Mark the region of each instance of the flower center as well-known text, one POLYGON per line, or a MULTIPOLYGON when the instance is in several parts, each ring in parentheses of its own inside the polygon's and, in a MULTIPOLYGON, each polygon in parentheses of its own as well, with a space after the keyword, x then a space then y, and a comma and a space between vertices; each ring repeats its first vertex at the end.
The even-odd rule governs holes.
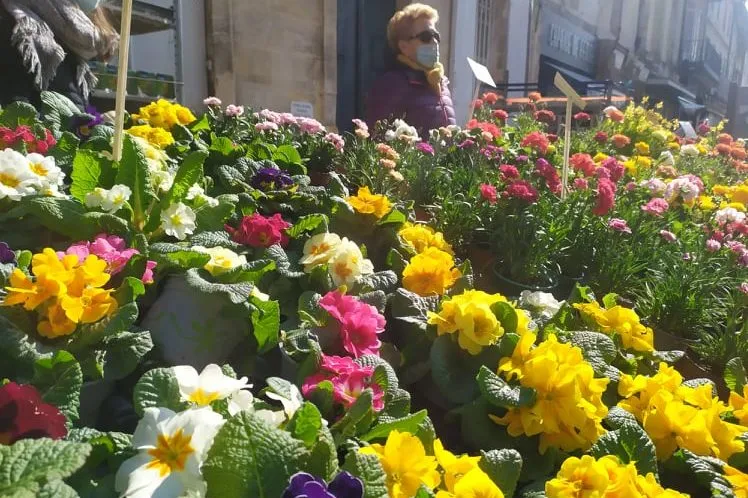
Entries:
POLYGON ((344 279, 346 279, 352 275, 354 271, 344 262, 335 264, 335 273, 344 279))
POLYGON ((33 163, 30 167, 31 171, 35 173, 36 175, 41 176, 47 176, 48 172, 47 168, 41 163, 33 163))
POLYGON ((0 183, 9 187, 13 188, 17 187, 20 183, 17 177, 11 175, 6 173, 0 173, 0 183))
POLYGON ((170 216, 170 220, 173 226, 178 226, 182 225, 182 220, 180 215, 178 214, 174 214, 170 216))
POLYGON ((89 307, 92 303, 92 301, 90 297, 88 296, 82 296, 81 299, 81 304, 85 307, 89 307))
POLYGON ((170 435, 159 434, 156 447, 148 451, 148 454, 152 456, 153 460, 147 464, 147 468, 153 468, 158 470, 161 477, 167 476, 173 471, 184 471, 186 460, 195 451, 191 444, 191 436, 185 436, 182 429, 178 429, 174 434, 170 435))
POLYGON ((311 254, 316 256, 322 254, 326 252, 330 249, 330 245, 324 242, 317 246, 314 246, 311 251, 311 254))
POLYGON ((189 396, 188 400, 195 403, 200 406, 207 406, 218 398, 218 393, 214 392, 205 392, 202 388, 198 388, 189 396))

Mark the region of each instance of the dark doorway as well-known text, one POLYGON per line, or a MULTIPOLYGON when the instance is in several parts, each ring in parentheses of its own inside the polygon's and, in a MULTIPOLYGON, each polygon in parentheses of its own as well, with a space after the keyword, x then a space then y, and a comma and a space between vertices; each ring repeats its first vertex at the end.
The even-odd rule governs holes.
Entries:
POLYGON ((338 0, 338 68, 337 125, 340 131, 346 131, 352 128, 351 119, 365 117, 365 97, 371 85, 378 76, 383 73, 391 61, 391 56, 387 44, 386 30, 388 22, 396 10, 396 0, 338 0))

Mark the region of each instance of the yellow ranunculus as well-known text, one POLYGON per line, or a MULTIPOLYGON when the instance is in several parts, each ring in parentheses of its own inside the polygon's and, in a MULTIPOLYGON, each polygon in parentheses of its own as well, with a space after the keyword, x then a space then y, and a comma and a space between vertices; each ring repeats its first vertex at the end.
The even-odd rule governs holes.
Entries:
POLYGON ((417 493, 419 488, 424 484, 429 490, 437 487, 441 480, 437 467, 436 457, 426 455, 425 447, 416 436, 409 433, 404 433, 394 430, 389 434, 385 445, 375 444, 359 449, 360 453, 377 456, 386 474, 386 481, 390 498, 411 498, 417 493))
POLYGON ((585 361, 580 348, 559 342, 554 335, 550 336, 538 346, 528 350, 532 343, 521 341, 517 346, 510 365, 503 361, 499 368, 499 373, 515 370, 519 370, 519 381, 521 386, 535 389, 537 395, 534 405, 511 409, 502 417, 489 416, 496 424, 507 425, 507 432, 514 437, 540 435, 540 452, 544 453, 549 446, 558 447, 566 451, 589 448, 605 430, 600 423, 609 411, 602 401, 602 395, 610 380, 606 378, 597 379, 590 364, 585 361))
POLYGON ((453 250, 450 244, 446 242, 442 233, 436 231, 432 228, 426 225, 420 224, 413 224, 407 223, 397 234, 414 249, 416 253, 420 253, 430 247, 434 247, 447 253, 453 255, 453 250))
POLYGON ((680 150, 681 148, 680 144, 679 143, 674 141, 675 142, 670 142, 667 144, 667 148, 672 152, 676 152, 680 150))
POLYGON ((732 202, 740 203, 744 205, 748 205, 748 184, 744 184, 731 187, 729 193, 728 192, 729 197, 732 202))
POLYGON ((730 192, 731 188, 730 186, 724 185, 714 185, 712 188, 712 192, 714 195, 721 196, 725 196, 730 192))
POLYGON ((370 214, 375 215, 376 219, 380 219, 390 212, 392 208, 392 204, 386 196, 379 194, 372 194, 368 187, 361 187, 356 196, 351 196, 346 199, 349 204, 358 212, 362 214, 370 214))
POLYGON ((717 209, 717 206, 711 196, 702 195, 697 198, 697 204, 702 210, 709 211, 717 209))
POLYGON ((593 161, 596 163, 600 163, 609 157, 607 154, 600 152, 599 152, 593 157, 593 161))
POLYGON ((720 209, 731 208, 735 209, 738 211, 743 212, 747 211, 745 205, 739 202, 722 202, 719 207, 720 209))
POLYGON ((650 147, 647 143, 643 142, 638 142, 635 144, 635 148, 638 154, 644 156, 648 156, 650 153, 650 147))
POLYGON ((423 252, 413 257, 403 272, 403 284, 404 288, 421 296, 442 295, 453 286, 461 274, 460 270, 454 267, 454 261, 451 255, 443 251, 433 248, 429 248, 423 252))

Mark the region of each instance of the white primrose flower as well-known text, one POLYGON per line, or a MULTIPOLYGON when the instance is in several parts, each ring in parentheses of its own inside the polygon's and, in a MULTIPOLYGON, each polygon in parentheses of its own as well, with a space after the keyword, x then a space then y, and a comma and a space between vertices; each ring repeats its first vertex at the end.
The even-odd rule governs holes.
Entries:
POLYGON ((246 256, 237 254, 229 249, 222 247, 207 248, 202 246, 194 246, 193 250, 210 255, 211 259, 204 267, 210 274, 214 276, 222 274, 247 263, 246 256))
POLYGON ((331 233, 321 233, 313 236, 305 242, 303 249, 303 257, 299 260, 304 267, 304 271, 309 273, 316 267, 328 263, 336 253, 341 243, 341 239, 337 234, 331 233))
POLYGON ((101 202, 101 209, 110 213, 114 213, 121 209, 130 198, 132 193, 131 189, 127 186, 118 184, 113 186, 106 194, 101 202))
POLYGON ((186 197, 187 200, 193 200, 200 196, 206 195, 203 187, 196 183, 195 182, 188 190, 186 197))
POLYGON ((520 305, 523 307, 529 308, 539 313, 542 318, 549 319, 556 315, 565 302, 556 300, 553 294, 541 292, 533 292, 526 290, 520 294, 520 305))
POLYGON ((163 408, 147 408, 133 435, 132 442, 133 448, 138 451, 137 455, 125 461, 118 470, 115 480, 115 487, 120 496, 126 498, 175 498, 194 491, 200 496, 204 496, 208 489, 201 473, 201 465, 217 433, 225 422, 221 415, 206 407, 197 409, 190 409, 179 413, 163 408))
POLYGON ((247 381, 247 377, 235 379, 224 374, 219 366, 215 364, 208 364, 200 374, 191 366, 177 366, 172 368, 178 383, 182 400, 197 404, 199 406, 207 406, 214 401, 225 399, 242 390, 253 387, 247 381))
POLYGON ((258 287, 254 286, 251 291, 250 293, 250 297, 254 297, 260 301, 266 302, 270 300, 270 296, 267 294, 260 291, 258 287))
POLYGON ((54 157, 46 157, 36 153, 33 153, 26 156, 26 157, 29 162, 29 167, 33 174, 37 176, 42 184, 42 188, 46 188, 52 185, 57 186, 62 186, 65 175, 62 171, 56 164, 54 157))
POLYGON ((374 269, 372 262, 364 257, 360 249, 356 243, 351 241, 346 238, 343 238, 335 254, 329 262, 329 272, 335 285, 339 286, 343 285, 352 286, 359 277, 373 273, 374 269))
POLYGON ((101 207, 105 199, 108 195, 108 191, 102 188, 96 187, 93 191, 86 194, 85 199, 85 203, 86 207, 91 208, 97 208, 101 207))
POLYGON ((7 198, 14 201, 18 201, 25 196, 35 194, 38 189, 42 188, 42 183, 37 175, 32 171, 30 161, 23 155, 12 149, 6 149, 0 152, 0 199, 7 198))
POLYGON ((193 210, 184 204, 180 202, 172 205, 161 213, 162 227, 167 235, 173 236, 180 240, 184 240, 188 234, 193 233, 196 227, 196 216, 193 210))

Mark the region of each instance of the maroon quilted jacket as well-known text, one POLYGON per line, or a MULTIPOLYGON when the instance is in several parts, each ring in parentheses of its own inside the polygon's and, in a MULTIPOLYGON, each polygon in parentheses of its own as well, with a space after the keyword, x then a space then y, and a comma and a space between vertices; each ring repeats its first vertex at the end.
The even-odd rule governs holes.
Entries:
POLYGON ((396 69, 388 71, 375 81, 368 95, 366 121, 372 127, 377 120, 402 118, 409 124, 417 128, 422 135, 432 129, 456 124, 454 108, 446 76, 442 81, 442 90, 440 96, 430 87, 423 72, 401 66, 396 69))

